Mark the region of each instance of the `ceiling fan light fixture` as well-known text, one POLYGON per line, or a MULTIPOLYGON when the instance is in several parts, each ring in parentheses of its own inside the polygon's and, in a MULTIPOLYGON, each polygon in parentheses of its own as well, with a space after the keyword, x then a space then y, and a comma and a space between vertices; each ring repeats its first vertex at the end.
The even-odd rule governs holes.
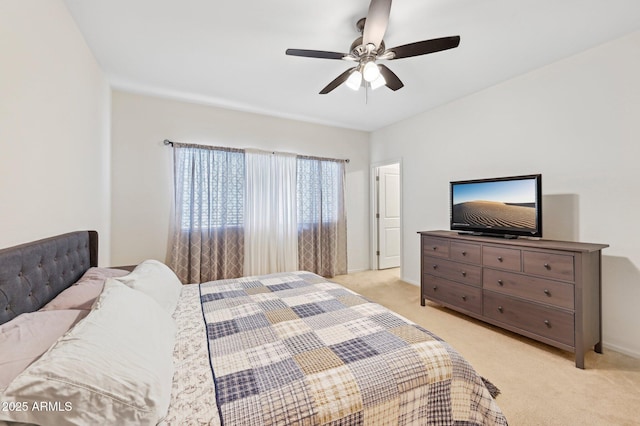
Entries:
POLYGON ((348 78, 345 83, 349 88, 355 91, 359 90, 360 87, 362 82, 362 75, 359 71, 355 70, 348 78))
POLYGON ((460 43, 460 36, 443 37, 409 43, 387 49, 384 38, 389 21, 392 0, 370 0, 369 10, 366 17, 362 18, 357 22, 356 26, 361 35, 351 43, 348 53, 300 49, 288 49, 284 52, 288 55, 315 58, 334 59, 351 61, 355 65, 341 73, 319 92, 323 95, 329 93, 342 84, 347 84, 352 90, 357 91, 361 86, 365 86, 365 91, 370 88, 374 90, 384 85, 394 92, 405 86, 393 71, 383 64, 378 65, 375 61, 392 60, 414 57, 442 51, 458 47, 460 43))
POLYGON ((380 72, 378 67, 375 63, 374 61, 368 61, 364 66, 362 72, 363 77, 365 81, 370 82, 371 82, 375 80, 380 76, 380 72))
POLYGON ((369 83, 372 90, 374 90, 378 89, 378 88, 386 85, 386 81, 382 74, 379 74, 378 78, 377 78, 369 83))

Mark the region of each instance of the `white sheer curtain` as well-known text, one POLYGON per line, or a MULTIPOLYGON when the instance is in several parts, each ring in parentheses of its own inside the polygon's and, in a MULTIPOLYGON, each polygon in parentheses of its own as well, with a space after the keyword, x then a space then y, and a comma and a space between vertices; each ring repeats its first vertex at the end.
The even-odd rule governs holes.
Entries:
POLYGON ((245 150, 245 178, 246 186, 244 236, 244 276, 298 270, 298 233, 296 201, 296 156, 292 154, 271 153, 254 150, 245 150))

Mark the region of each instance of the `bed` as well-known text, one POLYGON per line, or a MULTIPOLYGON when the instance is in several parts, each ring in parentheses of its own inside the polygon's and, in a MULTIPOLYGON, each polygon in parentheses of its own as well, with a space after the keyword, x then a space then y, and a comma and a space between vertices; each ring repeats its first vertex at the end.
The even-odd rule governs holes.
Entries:
POLYGON ((300 271, 182 286, 168 266, 149 259, 130 271, 97 267, 97 232, 78 231, 6 249, 0 252, 0 424, 14 422, 41 424, 294 425, 503 425, 508 424, 490 392, 491 386, 452 347, 427 330, 341 286, 309 272, 300 271))

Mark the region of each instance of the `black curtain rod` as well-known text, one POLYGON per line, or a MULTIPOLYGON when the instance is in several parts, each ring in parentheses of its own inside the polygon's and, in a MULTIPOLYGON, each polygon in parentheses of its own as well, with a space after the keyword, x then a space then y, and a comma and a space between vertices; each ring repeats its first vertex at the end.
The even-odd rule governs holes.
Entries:
MULTIPOLYGON (((163 141, 164 145, 173 147, 174 146, 174 142, 167 139, 166 139, 163 141)), ((350 161, 351 160, 347 159, 342 160, 346 163, 350 163, 350 161)), ((314 157, 301 155, 301 157, 305 157, 314 158, 314 157)), ((327 158, 329 160, 333 160, 335 159, 331 159, 327 158)), ((275 154, 275 152, 272 152, 272 154, 275 154)), ((315 157, 317 158, 322 158, 320 157, 315 157)))

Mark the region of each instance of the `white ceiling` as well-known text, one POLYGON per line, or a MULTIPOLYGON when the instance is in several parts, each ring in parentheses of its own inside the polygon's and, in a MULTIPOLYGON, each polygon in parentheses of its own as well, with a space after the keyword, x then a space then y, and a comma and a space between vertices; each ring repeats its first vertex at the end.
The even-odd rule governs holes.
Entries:
POLYGON ((368 131, 375 130, 608 41, 640 29, 640 0, 397 0, 392 5, 388 29, 384 39, 388 47, 444 36, 461 35, 459 48, 427 55, 384 62, 404 81, 405 87, 395 93, 384 87, 370 93, 366 103, 364 89, 356 93, 343 85, 326 95, 319 95, 318 91, 353 64, 345 61, 285 56, 286 48, 348 52, 350 44, 359 35, 354 24, 368 12, 369 0, 255 0, 233 1, 191 0, 64 0, 112 86, 117 89, 199 102, 224 107, 368 131))

